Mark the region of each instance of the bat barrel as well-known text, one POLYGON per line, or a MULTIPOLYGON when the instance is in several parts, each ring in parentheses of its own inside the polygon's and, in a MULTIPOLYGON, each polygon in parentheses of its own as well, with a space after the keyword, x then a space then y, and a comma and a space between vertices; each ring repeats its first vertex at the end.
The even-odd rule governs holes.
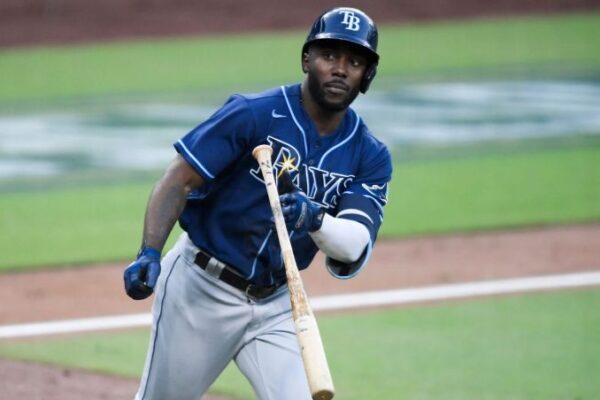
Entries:
POLYGON ((316 319, 311 311, 310 315, 301 316, 294 321, 301 352, 310 389, 313 400, 328 400, 333 398, 335 391, 333 383, 316 319))
POLYGON ((322 390, 312 394, 312 399, 315 400, 331 400, 334 396, 334 392, 331 390, 322 390))

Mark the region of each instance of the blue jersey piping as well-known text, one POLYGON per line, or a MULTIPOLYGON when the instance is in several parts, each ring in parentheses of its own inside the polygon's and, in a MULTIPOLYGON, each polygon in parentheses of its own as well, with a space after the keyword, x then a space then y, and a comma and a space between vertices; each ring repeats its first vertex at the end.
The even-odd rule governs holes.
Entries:
POLYGON ((308 148, 307 143, 306 134, 304 130, 299 123, 294 113, 285 91, 285 87, 281 85, 281 90, 283 94, 286 104, 290 112, 292 118, 298 128, 302 134, 303 138, 303 142, 306 156, 308 153, 308 148))
POLYGON ((258 263, 258 258, 260 254, 264 249, 273 231, 271 228, 268 233, 260 248, 254 261, 252 266, 252 270, 250 276, 246 279, 250 280, 253 278, 256 271, 257 261, 258 263))
POLYGON ((200 162, 189 150, 186 146, 181 139, 178 142, 187 155, 193 160, 196 164, 210 179, 214 179, 215 176, 208 171, 200 162))

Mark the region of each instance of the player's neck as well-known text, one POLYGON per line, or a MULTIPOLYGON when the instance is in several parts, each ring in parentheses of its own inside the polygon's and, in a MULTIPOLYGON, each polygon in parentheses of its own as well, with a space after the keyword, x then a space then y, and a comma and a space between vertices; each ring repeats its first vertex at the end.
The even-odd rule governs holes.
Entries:
POLYGON ((313 122, 320 136, 328 136, 336 131, 343 119, 346 112, 346 110, 336 111, 327 110, 319 105, 312 97, 309 92, 302 85, 301 98, 302 106, 313 122))

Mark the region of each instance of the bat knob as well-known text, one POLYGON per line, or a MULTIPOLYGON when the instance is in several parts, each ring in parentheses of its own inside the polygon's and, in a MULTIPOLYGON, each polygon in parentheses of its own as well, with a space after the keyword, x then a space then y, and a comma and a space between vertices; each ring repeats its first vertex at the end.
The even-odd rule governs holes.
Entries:
POLYGON ((253 157, 258 160, 260 161, 262 158, 266 158, 270 159, 273 149, 268 145, 264 144, 255 147, 252 152, 253 157))

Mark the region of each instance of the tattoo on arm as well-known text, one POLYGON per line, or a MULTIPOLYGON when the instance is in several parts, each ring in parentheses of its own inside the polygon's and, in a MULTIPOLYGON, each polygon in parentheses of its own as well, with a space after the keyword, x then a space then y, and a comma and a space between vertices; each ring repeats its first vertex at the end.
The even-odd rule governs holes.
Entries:
POLYGON ((144 244, 161 251, 176 221, 183 210, 186 200, 186 193, 183 186, 162 180, 155 186, 149 200, 145 216, 143 237, 144 239, 144 244))
POLYGON ((169 235, 185 206, 188 194, 194 187, 198 187, 203 184, 202 179, 195 173, 190 173, 191 170, 185 161, 178 159, 171 166, 155 186, 148 202, 144 222, 143 241, 142 245, 146 245, 156 249, 162 252, 162 250, 169 235))

